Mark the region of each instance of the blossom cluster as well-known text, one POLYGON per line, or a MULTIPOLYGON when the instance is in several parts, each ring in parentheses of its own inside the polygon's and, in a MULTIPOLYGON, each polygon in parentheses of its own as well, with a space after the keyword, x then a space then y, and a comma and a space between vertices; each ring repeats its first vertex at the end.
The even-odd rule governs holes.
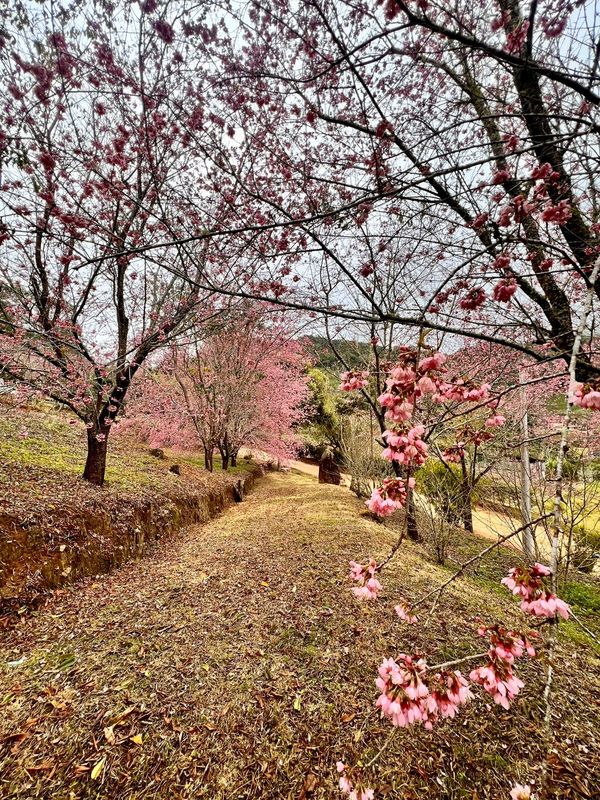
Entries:
POLYGON ((374 793, 373 789, 366 787, 361 787, 360 784, 354 784, 352 780, 348 776, 348 767, 342 761, 338 761, 336 767, 339 777, 339 787, 342 793, 348 796, 349 800, 374 800, 374 793))
MULTIPOLYGON (((400 479, 389 479, 373 491, 367 503, 369 510, 378 516, 387 517, 406 504, 407 492, 415 485, 410 472, 423 464, 428 458, 428 446, 424 438, 426 430, 422 424, 411 425, 418 399, 428 394, 435 403, 456 402, 470 402, 481 403, 490 408, 490 415, 485 422, 485 428, 501 427, 505 422, 505 418, 497 412, 498 401, 490 397, 490 384, 475 385, 463 379, 446 380, 445 355, 435 352, 420 359, 416 350, 407 347, 402 349, 397 364, 387 371, 385 390, 378 398, 378 402, 385 410, 385 418, 389 428, 382 434, 385 445, 381 457, 402 467, 405 476, 403 485, 400 479)), ((449 460, 460 461, 464 454, 465 442, 478 444, 492 437, 486 430, 476 431, 467 428, 463 435, 464 441, 446 451, 449 460)), ((367 385, 369 373, 365 371, 349 371, 342 374, 341 388, 345 390, 359 389, 367 385)))
POLYGON ((551 573, 550 569, 536 562, 532 567, 516 567, 511 569, 506 577, 502 579, 502 583, 515 595, 521 598, 521 609, 526 613, 539 617, 554 618, 558 615, 564 619, 569 619, 570 609, 567 603, 548 590, 544 583, 544 578, 549 577, 551 573))
POLYGON ((404 621, 410 624, 415 624, 418 620, 417 616, 412 613, 411 606, 405 598, 400 598, 399 602, 394 609, 399 618, 404 621))
POLYGON ((371 559, 367 565, 363 565, 355 561, 350 561, 350 579, 358 583, 358 585, 352 589, 354 596, 361 600, 375 600, 382 588, 380 583, 375 576, 378 568, 374 559, 371 559))
POLYGON ((573 393, 572 398, 574 405, 586 409, 600 410, 600 387, 581 384, 577 384, 573 393))
POLYGON ((426 662, 422 659, 417 659, 405 654, 400 654, 396 660, 389 658, 385 659, 380 666, 376 685, 380 693, 376 705, 381 711, 382 716, 388 718, 394 726, 401 727, 420 722, 429 730, 439 718, 455 717, 459 707, 472 698, 468 683, 459 671, 441 670, 432 674, 428 674, 426 662))
POLYGON ((391 515, 398 509, 405 506, 407 499, 407 486, 414 489, 415 481, 411 476, 407 481, 396 478, 388 478, 384 479, 382 486, 374 489, 369 499, 366 504, 370 511, 380 517, 386 517, 391 515))
POLYGON ((349 391, 362 389, 368 384, 369 372, 367 371, 351 371, 353 370, 342 373, 341 378, 341 382, 339 388, 344 391, 349 391))
POLYGON ((387 431, 383 434, 386 446, 382 453, 382 457, 389 461, 393 461, 408 467, 414 467, 422 465, 426 460, 428 456, 428 448, 426 443, 422 438, 425 432, 425 428, 420 424, 409 429, 402 433, 395 433, 392 431, 387 431))
POLYGON ((469 677, 472 682, 481 685, 483 689, 491 695, 496 703, 508 710, 511 702, 525 685, 513 672, 514 661, 526 653, 531 657, 535 656, 535 650, 528 638, 519 633, 508 630, 498 625, 492 626, 481 626, 479 632, 481 636, 489 635, 490 645, 487 656, 488 660, 486 664, 472 670, 469 677))

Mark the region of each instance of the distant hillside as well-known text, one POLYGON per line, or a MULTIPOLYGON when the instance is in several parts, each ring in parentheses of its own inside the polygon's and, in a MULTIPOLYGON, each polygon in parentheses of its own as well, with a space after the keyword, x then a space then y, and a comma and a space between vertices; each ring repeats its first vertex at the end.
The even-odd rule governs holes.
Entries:
POLYGON ((332 340, 333 349, 326 337, 318 336, 308 336, 309 350, 314 359, 316 366, 324 370, 338 373, 344 369, 335 353, 334 349, 350 368, 365 368, 371 353, 370 343, 366 342, 337 339, 332 340))

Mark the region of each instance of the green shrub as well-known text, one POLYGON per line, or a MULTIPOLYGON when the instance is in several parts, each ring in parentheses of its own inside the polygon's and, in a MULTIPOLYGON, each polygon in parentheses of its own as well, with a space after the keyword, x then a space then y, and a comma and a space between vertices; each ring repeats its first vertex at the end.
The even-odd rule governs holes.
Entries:
MULTIPOLYGON (((581 459, 576 456, 566 456, 563 461, 562 472, 563 479, 571 480, 577 478, 582 465, 581 459)), ((557 461, 557 457, 553 456, 546 460, 546 467, 551 476, 556 476, 557 461)))
POLYGON ((593 569, 597 560, 596 556, 600 553, 600 532, 591 532, 586 530, 584 526, 577 526, 573 528, 571 551, 571 562, 575 568, 584 573, 590 573, 593 569))

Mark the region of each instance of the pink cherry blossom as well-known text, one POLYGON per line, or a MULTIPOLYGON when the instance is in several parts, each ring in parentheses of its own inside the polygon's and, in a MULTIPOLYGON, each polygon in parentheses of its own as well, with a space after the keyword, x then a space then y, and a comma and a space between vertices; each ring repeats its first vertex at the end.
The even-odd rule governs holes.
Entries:
POLYGON ((421 360, 418 365, 418 372, 422 374, 429 371, 438 370, 443 366, 447 359, 446 356, 440 353, 436 353, 421 360))
POLYGON ((587 409, 600 410, 600 388, 581 384, 576 384, 571 397, 572 402, 577 406, 587 409))
POLYGON ((517 284, 514 278, 503 278, 495 285, 492 296, 495 301, 502 302, 508 302, 511 300, 517 289, 517 284))
POLYGON ((376 488, 372 492, 371 497, 366 502, 368 509, 374 514, 381 517, 387 517, 392 515, 402 504, 382 496, 380 489, 376 488))
POLYGON ((417 385, 418 389, 421 394, 433 394, 437 391, 437 387, 433 380, 429 377, 425 375, 418 380, 417 385))
POLYGON ((547 593, 533 600, 525 599, 522 600, 520 606, 524 612, 540 617, 554 618, 557 615, 566 620, 570 617, 570 609, 569 605, 552 593, 547 593))
POLYGON ((352 592, 357 599, 362 600, 372 600, 377 599, 378 595, 382 588, 382 586, 376 578, 369 578, 363 585, 352 589, 352 592))
POLYGON ((498 185, 503 183, 510 179, 510 173, 506 170, 499 170, 493 175, 492 182, 493 185, 498 185))
POLYGON ((532 798, 530 786, 520 784, 516 783, 513 787, 510 792, 510 796, 511 800, 528 800, 532 798))
POLYGON ((566 200, 562 200, 556 205, 548 205, 542 213, 541 217, 543 221, 561 225, 567 222, 571 218, 572 213, 568 203, 566 200))
POLYGON ((548 577, 551 573, 548 567, 537 563, 528 568, 517 567, 510 570, 508 575, 500 581, 514 594, 521 598, 521 609, 526 613, 540 617, 553 618, 557 615, 566 620, 570 614, 570 609, 568 605, 545 587, 543 579, 548 577))
POLYGON ((373 789, 366 787, 362 787, 358 782, 355 786, 351 779, 345 774, 348 768, 343 762, 339 761, 336 764, 336 769, 340 776, 338 783, 341 792, 348 795, 349 800, 374 800, 375 795, 373 789))
POLYGON ((503 660, 492 656, 489 663, 485 666, 474 669, 470 674, 471 681, 479 684, 491 695, 496 703, 508 710, 511 702, 524 685, 522 681, 514 675, 510 664, 503 660))
POLYGON ((358 390, 363 388, 368 385, 369 371, 348 371, 341 374, 341 382, 339 388, 344 391, 358 390))
POLYGON ((424 726, 429 729, 438 718, 452 718, 456 716, 460 707, 473 698, 468 682, 460 672, 446 670, 435 674, 430 680, 429 688, 430 694, 426 701, 426 708, 428 716, 424 726))
POLYGON ((386 478, 383 482, 382 486, 374 489, 371 496, 366 504, 370 511, 379 516, 385 517, 391 515, 397 509, 406 505, 407 493, 407 488, 414 488, 415 483, 415 479, 411 477, 407 479, 393 478, 386 478))
POLYGON ((381 693, 375 705, 381 709, 381 714, 389 719, 394 726, 403 727, 416 722, 421 722, 427 719, 427 714, 423 701, 428 695, 429 691, 422 679, 425 673, 426 665, 423 660, 414 660, 409 656, 400 653, 397 661, 390 658, 384 660, 379 668, 379 676, 376 681, 376 685, 381 693))
POLYGON ((477 287, 469 290, 459 302, 460 307, 465 310, 475 310, 481 307, 485 302, 486 298, 486 294, 483 288, 477 287))
POLYGON ((418 617, 410 612, 410 604, 404 598, 400 598, 400 603, 393 608, 400 619, 410 624, 414 624, 418 621, 418 617))
POLYGON ((494 414, 494 415, 488 418, 485 422, 486 427, 500 427, 504 425, 507 419, 502 415, 498 414, 494 414))
POLYGON ((399 435, 391 431, 386 431, 383 436, 387 446, 383 451, 381 455, 385 459, 409 466, 419 466, 427 459, 428 451, 427 445, 421 438, 425 432, 423 425, 418 425, 399 435))
POLYGON ((374 576, 378 568, 374 559, 371 559, 367 565, 363 565, 355 561, 350 561, 350 579, 360 584, 352 589, 353 594, 359 599, 369 600, 377 598, 379 592, 382 588, 381 584, 374 576))

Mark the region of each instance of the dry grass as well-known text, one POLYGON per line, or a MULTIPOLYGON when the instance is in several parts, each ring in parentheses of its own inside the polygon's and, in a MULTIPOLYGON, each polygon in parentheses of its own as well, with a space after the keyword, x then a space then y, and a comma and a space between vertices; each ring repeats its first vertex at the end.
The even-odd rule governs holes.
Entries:
MULTIPOLYGON (((375 671, 383 655, 419 650, 435 661, 466 654, 476 647, 475 618, 523 622, 508 596, 488 589, 477 576, 466 576, 443 597, 436 616, 425 626, 401 626, 389 611, 398 592, 415 596, 449 574, 425 560, 419 547, 407 543, 386 575, 383 602, 359 606, 349 595, 346 577, 348 559, 383 555, 393 540, 393 531, 364 517, 361 505, 343 488, 320 486, 313 479, 293 474, 268 476, 246 500, 207 525, 190 528, 153 555, 92 583, 59 592, 47 607, 5 635, 0 666, 0 798, 152 800, 262 798, 337 798, 335 760, 363 765, 379 750, 390 728, 373 712, 375 671)), ((379 762, 365 774, 382 798, 506 799, 512 781, 540 777, 545 750, 542 734, 542 665, 531 661, 520 670, 528 685, 510 715, 479 696, 456 722, 442 724, 432 732, 419 729, 398 731, 379 762)), ((570 640, 561 640, 557 662, 559 678, 553 720, 555 735, 550 772, 553 798, 593 798, 598 760, 597 660, 585 645, 574 652, 570 640)))

